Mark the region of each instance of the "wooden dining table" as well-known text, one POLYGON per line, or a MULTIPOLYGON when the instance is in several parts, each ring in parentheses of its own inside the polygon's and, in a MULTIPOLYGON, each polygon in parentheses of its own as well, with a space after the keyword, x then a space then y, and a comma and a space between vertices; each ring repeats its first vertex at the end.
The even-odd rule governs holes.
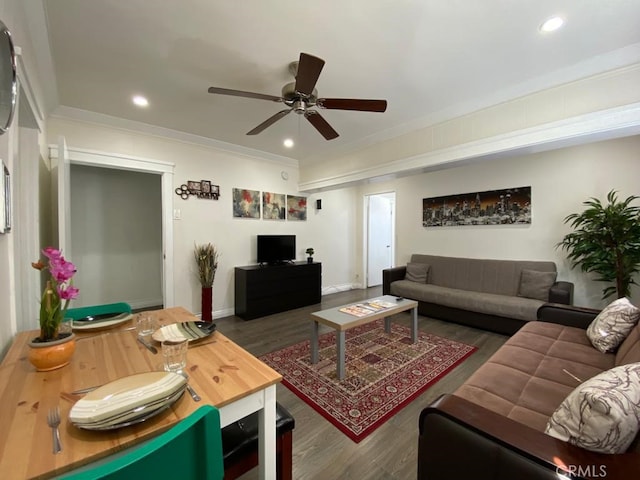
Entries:
MULTIPOLYGON (((255 412, 259 412, 259 475, 261 479, 273 479, 276 473, 275 420, 276 385, 283 378, 277 372, 217 331, 207 337, 189 345, 186 372, 189 376, 189 383, 201 397, 201 402, 195 402, 187 392, 167 410, 139 424, 113 430, 93 431, 80 429, 69 421, 69 411, 84 395, 71 393, 77 390, 104 384, 129 375, 163 370, 162 353, 154 354, 137 341, 134 318, 107 330, 76 332, 76 350, 69 365, 49 372, 38 372, 28 361, 29 341, 38 335, 37 331, 21 332, 17 334, 0 366, 0 478, 4 480, 40 478, 50 478, 92 463, 150 439, 181 421, 203 405, 209 404, 219 408, 223 427, 255 412), (63 450, 57 454, 53 454, 51 430, 47 423, 47 412, 58 405, 61 413, 60 433, 63 450)), ((181 306, 148 312, 158 320, 160 326, 199 319, 181 306)))

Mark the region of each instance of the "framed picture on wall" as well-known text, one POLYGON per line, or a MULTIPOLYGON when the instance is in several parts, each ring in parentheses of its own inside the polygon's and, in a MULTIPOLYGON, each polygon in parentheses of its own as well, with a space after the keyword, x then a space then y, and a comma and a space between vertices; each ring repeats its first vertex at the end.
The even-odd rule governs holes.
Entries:
POLYGON ((201 190, 201 182, 197 181, 193 181, 189 180, 187 183, 188 189, 192 194, 196 194, 200 192, 201 190))
POLYGON ((285 220, 286 216, 286 211, 285 194, 281 194, 270 192, 263 192, 262 217, 263 219, 276 220, 285 220))
POLYGON ((531 186, 466 193, 427 198, 422 199, 423 227, 441 227, 486 225, 531 224, 531 186))
POLYGON ((287 220, 294 221, 306 221, 307 217, 307 198, 302 196, 287 195, 287 220))
POLYGON ((6 165, 2 161, 2 167, 0 170, 0 233, 6 233, 10 231, 11 227, 11 202, 10 179, 10 175, 6 165))
POLYGON ((233 217, 240 218, 260 218, 260 191, 245 189, 233 188, 232 193, 233 217))
POLYGON ((4 201, 4 210, 5 214, 4 225, 4 233, 9 232, 12 226, 11 196, 11 191, 10 174, 8 168, 3 163, 3 179, 4 183, 3 187, 4 201))

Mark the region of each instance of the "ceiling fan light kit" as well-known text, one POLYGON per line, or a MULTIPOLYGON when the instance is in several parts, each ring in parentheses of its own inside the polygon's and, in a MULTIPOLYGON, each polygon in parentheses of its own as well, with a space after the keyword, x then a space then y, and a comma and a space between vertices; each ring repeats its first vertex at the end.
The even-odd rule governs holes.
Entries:
POLYGON ((289 70, 295 77, 295 82, 288 83, 282 89, 282 96, 278 97, 264 94, 216 87, 211 87, 207 90, 210 93, 266 100, 283 103, 289 108, 278 112, 248 132, 247 135, 257 135, 292 111, 306 118, 327 141, 340 136, 323 117, 313 107, 328 109, 377 112, 385 112, 387 105, 386 100, 355 99, 337 98, 319 98, 315 86, 325 63, 323 59, 301 52, 299 61, 290 63, 289 70))

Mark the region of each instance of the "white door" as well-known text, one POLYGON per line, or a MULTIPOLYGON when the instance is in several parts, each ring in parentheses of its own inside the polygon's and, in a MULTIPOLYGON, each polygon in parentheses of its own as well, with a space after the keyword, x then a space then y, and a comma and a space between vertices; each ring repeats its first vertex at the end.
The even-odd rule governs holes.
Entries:
POLYGON ((395 197, 395 193, 387 193, 368 196, 367 259, 367 287, 382 285, 382 270, 391 267, 393 263, 394 251, 395 197))

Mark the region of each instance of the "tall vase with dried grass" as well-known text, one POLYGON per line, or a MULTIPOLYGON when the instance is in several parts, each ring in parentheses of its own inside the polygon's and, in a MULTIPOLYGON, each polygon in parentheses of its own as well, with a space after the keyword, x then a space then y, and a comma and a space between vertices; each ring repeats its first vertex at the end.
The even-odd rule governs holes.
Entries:
POLYGON ((207 243, 208 244, 195 245, 194 254, 195 259, 198 270, 198 276, 201 286, 201 302, 202 310, 201 319, 204 321, 213 322, 212 311, 212 289, 218 264, 219 253, 213 244, 207 243))

